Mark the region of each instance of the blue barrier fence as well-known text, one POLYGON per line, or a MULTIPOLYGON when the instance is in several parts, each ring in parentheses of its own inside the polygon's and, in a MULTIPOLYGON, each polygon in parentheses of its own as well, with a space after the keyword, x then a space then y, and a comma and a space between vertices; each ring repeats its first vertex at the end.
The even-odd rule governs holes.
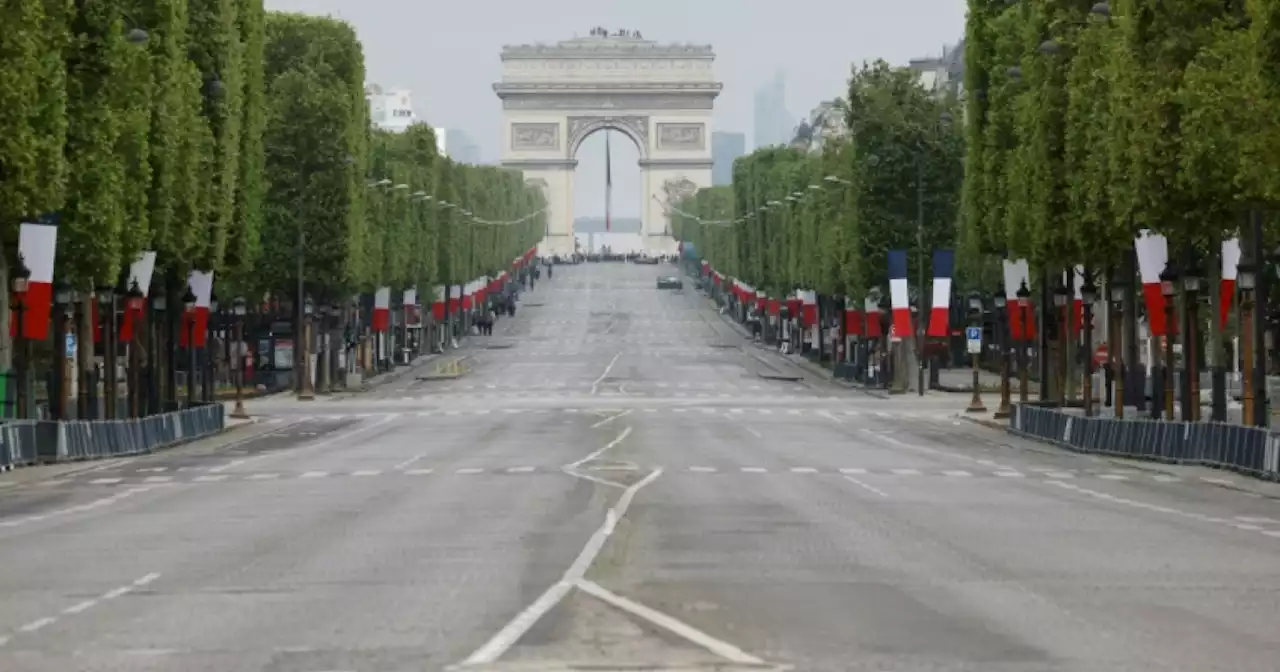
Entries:
POLYGON ((1009 427, 1015 434, 1056 444, 1074 451, 1172 463, 1194 464, 1226 469, 1272 480, 1280 479, 1280 436, 1264 429, 1222 423, 1165 421, 1137 418, 1085 417, 1050 408, 1017 403, 1009 427))
POLYGON ((222 404, 211 404, 135 419, 90 421, 41 421, 27 420, 11 421, 0 425, 0 468, 37 464, 143 454, 217 433, 225 427, 225 410, 222 404))

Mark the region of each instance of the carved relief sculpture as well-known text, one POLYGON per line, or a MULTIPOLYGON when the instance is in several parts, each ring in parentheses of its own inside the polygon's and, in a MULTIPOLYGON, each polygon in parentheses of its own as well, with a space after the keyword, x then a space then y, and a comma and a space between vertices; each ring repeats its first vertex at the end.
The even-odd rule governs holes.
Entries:
POLYGON ((559 131, 561 126, 557 123, 513 123, 511 129, 511 148, 515 150, 538 149, 558 149, 560 145, 559 131))
POLYGON ((658 123, 658 149, 693 150, 702 150, 706 149, 705 125, 701 123, 658 123))
POLYGON ((568 120, 569 149, 576 152, 577 148, 586 137, 592 133, 603 128, 612 128, 622 131, 638 143, 641 158, 648 154, 648 117, 642 116, 570 116, 568 120))
POLYGON ((669 217, 673 212, 672 207, 682 199, 695 194, 698 189, 697 185, 692 181, 684 177, 665 180, 662 187, 664 196, 664 213, 669 217))

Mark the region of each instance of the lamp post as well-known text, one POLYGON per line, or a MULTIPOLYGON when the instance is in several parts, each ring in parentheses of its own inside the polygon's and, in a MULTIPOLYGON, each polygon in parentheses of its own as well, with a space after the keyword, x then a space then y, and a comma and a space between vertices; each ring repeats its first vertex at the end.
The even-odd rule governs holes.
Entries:
POLYGON ((1029 399, 1029 378, 1027 358, 1027 351, 1030 346, 1029 327, 1031 315, 1030 291, 1024 279, 1016 293, 1019 315, 1020 332, 1015 340, 1019 341, 1018 345, 1019 403, 1026 404, 1029 399))
POLYGON ((1251 261, 1245 261, 1239 265, 1237 282, 1241 297, 1241 342, 1243 378, 1242 383, 1242 424, 1246 426, 1255 425, 1254 390, 1253 380, 1254 376, 1254 293, 1256 282, 1255 267, 1251 261))
POLYGON ((145 298, 136 279, 131 282, 126 294, 125 309, 131 317, 131 339, 128 345, 128 368, 127 375, 129 415, 135 418, 140 416, 140 401, 141 397, 140 382, 141 360, 142 350, 139 344, 139 337, 143 325, 137 321, 142 319, 145 298))
MULTIPOLYGON (((101 341, 104 349, 103 404, 104 417, 113 420, 117 418, 116 407, 117 378, 116 373, 117 364, 116 357, 116 334, 115 326, 116 306, 115 287, 104 285, 95 290, 99 308, 99 320, 102 334, 101 341)), ((96 381, 90 380, 86 391, 92 407, 90 417, 97 417, 97 406, 95 397, 96 381)))
MULTIPOLYGON (((980 413, 985 412, 986 408, 981 399, 981 392, 979 368, 981 349, 981 340, 975 353, 971 353, 972 369, 972 395, 969 405, 965 410, 969 413, 980 413)), ((981 295, 975 291, 969 295, 969 305, 971 321, 971 325, 981 330, 984 305, 981 295)))
POLYGON ((1093 378, 1094 368, 1092 339, 1093 331, 1093 305, 1097 298, 1097 288, 1093 281, 1091 272, 1086 271, 1086 277, 1081 289, 1083 317, 1084 340, 1086 347, 1083 398, 1085 417, 1093 416, 1093 378))
POLYGON ((1196 272, 1198 264, 1188 263, 1182 275, 1184 303, 1183 347, 1184 359, 1182 420, 1188 422, 1198 421, 1200 413, 1199 386, 1199 376, 1197 356, 1197 305, 1200 280, 1196 272))
POLYGON ((1123 418, 1125 405, 1124 382, 1125 373, 1124 369, 1122 336, 1123 328, 1123 305, 1127 289, 1126 284, 1118 274, 1107 284, 1110 295, 1110 309, 1108 347, 1114 387, 1113 400, 1113 410, 1116 418, 1123 418))
POLYGON ((994 333, 1001 356, 1000 404, 994 415, 994 419, 1005 419, 1011 416, 1010 362, 1011 352, 1008 325, 1008 308, 1006 293, 1002 290, 993 298, 996 311, 996 323, 994 329, 994 333))
POLYGON ((246 299, 242 296, 236 296, 233 301, 233 311, 235 322, 235 345, 232 351, 235 358, 235 404, 230 417, 238 419, 245 419, 250 418, 243 404, 243 390, 245 370, 245 357, 243 333, 244 321, 247 310, 246 299))
MULTIPOLYGON (((171 318, 167 317, 168 308, 167 303, 168 287, 167 285, 152 293, 151 308, 156 318, 148 320, 150 345, 148 358, 149 384, 147 411, 155 414, 165 407, 170 394, 172 394, 172 374, 167 370, 162 370, 161 359, 160 329, 161 325, 166 325, 166 341, 172 340, 171 318)), ((164 367, 174 367, 174 357, 164 357, 164 367)), ((172 353, 172 342, 166 342, 165 349, 172 353)))
POLYGON ((320 327, 317 339, 316 374, 316 392, 320 394, 327 394, 329 390, 328 382, 329 374, 328 354, 329 350, 328 337, 330 326, 330 308, 328 304, 322 304, 317 308, 320 327))
POLYGON ((1055 333, 1057 345, 1063 351, 1056 357, 1058 366, 1057 384, 1051 392, 1059 404, 1065 405, 1066 375, 1065 355, 1069 342, 1068 332, 1070 325, 1067 315, 1067 308, 1069 296, 1069 291, 1060 277, 1053 291, 1055 333))
POLYGON ((1165 322, 1164 347, 1165 360, 1163 378, 1164 397, 1163 401, 1164 417, 1170 420, 1174 420, 1174 409, 1175 387, 1174 381, 1175 371, 1173 345, 1174 315, 1173 299, 1177 274, 1170 262, 1160 275, 1161 291, 1164 300, 1165 322))
POLYGON ((299 371, 301 377, 298 395, 298 399, 307 401, 314 400, 314 387, 311 379, 310 362, 312 323, 314 310, 314 304, 309 297, 304 300, 303 311, 303 329, 301 341, 301 364, 299 371))
POLYGON ((11 287, 15 296, 16 332, 20 344, 15 353, 15 371, 17 379, 15 389, 17 405, 16 416, 20 419, 27 418, 29 413, 29 383, 27 369, 30 362, 30 341, 26 338, 24 317, 26 310, 26 302, 30 269, 25 265, 23 255, 19 253, 11 278, 11 287))
POLYGON ((186 379, 187 395, 187 408, 195 405, 196 349, 196 329, 197 323, 194 313, 197 299, 189 285, 182 296, 184 315, 187 321, 187 375, 186 379))

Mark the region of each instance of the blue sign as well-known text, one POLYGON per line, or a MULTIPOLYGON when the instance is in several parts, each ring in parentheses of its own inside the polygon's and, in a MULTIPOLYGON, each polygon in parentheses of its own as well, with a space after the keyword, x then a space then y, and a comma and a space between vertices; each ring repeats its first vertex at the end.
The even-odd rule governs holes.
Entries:
POLYGON ((981 341, 982 335, 982 329, 979 327, 971 327, 966 327, 966 339, 972 341, 981 341))
POLYGON ((67 333, 65 341, 66 357, 70 359, 75 357, 77 348, 76 338, 73 333, 67 333))

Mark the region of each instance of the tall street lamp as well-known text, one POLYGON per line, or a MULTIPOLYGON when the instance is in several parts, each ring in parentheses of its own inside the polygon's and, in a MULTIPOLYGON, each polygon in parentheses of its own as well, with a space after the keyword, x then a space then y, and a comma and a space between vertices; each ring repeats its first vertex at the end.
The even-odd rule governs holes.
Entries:
MULTIPOLYGON (((160 325, 170 325, 166 329, 166 340, 171 340, 173 333, 171 329, 172 321, 166 315, 168 289, 166 285, 151 294, 151 309, 156 318, 148 320, 149 352, 147 360, 148 378, 148 398, 147 409, 148 413, 155 413, 164 408, 172 391, 171 384, 163 379, 172 380, 172 375, 161 366, 160 325)), ((173 367, 174 363, 172 356, 164 359, 164 367, 173 367)), ((171 350, 171 343, 165 343, 166 350, 171 350)))
POLYGON ((1241 297, 1241 342, 1243 378, 1242 383, 1242 424, 1247 426, 1256 424, 1254 401, 1254 293, 1256 282, 1255 268, 1251 260, 1239 264, 1237 282, 1241 297))
POLYGON ((1162 295, 1164 299, 1165 323, 1164 349, 1165 353, 1164 380, 1164 397, 1163 401, 1164 417, 1170 420, 1174 419, 1175 384, 1174 379, 1176 370, 1174 356, 1173 340, 1174 324, 1174 309, 1173 300, 1177 278, 1177 274, 1170 262, 1161 274, 1160 278, 1162 295))
POLYGON ((1108 347, 1114 389, 1113 398, 1114 417, 1122 419, 1124 415, 1125 403, 1124 384, 1125 372, 1124 368, 1122 335, 1123 331, 1123 305, 1127 290, 1127 283, 1123 280, 1121 275, 1117 273, 1107 284, 1110 295, 1110 309, 1108 347))
POLYGON ((128 411, 129 417, 140 417, 141 381, 140 383, 142 349, 139 343, 143 325, 140 321, 144 313, 145 298, 136 279, 130 282, 125 295, 125 309, 131 321, 131 332, 128 347, 127 394, 128 411))
MULTIPOLYGON (((99 320, 102 332, 101 340, 104 350, 103 407, 105 418, 113 420, 117 419, 116 406, 117 399, 116 320, 116 294, 114 286, 104 285, 96 289, 96 296, 99 306, 99 320)), ((92 404, 91 416, 97 416, 97 407, 93 392, 96 390, 96 381, 90 381, 86 391, 92 404)))
POLYGON ((243 329, 247 306, 244 296, 236 296, 233 301, 233 313, 235 321, 235 344, 233 350, 235 361, 235 404, 230 417, 238 419, 245 419, 249 418, 243 402, 243 391, 245 372, 245 355, 243 329))
POLYGON ((1097 288, 1093 281, 1092 272, 1086 271, 1086 277, 1081 289, 1083 316, 1084 341, 1086 348, 1083 396, 1084 409, 1086 417, 1091 417, 1093 413, 1093 378, 1094 370, 1093 347, 1093 305, 1097 298, 1097 288))
POLYGON ((1070 341, 1068 333, 1070 326, 1067 310, 1069 298, 1069 291, 1060 277, 1053 291, 1055 331, 1056 339, 1058 346, 1062 351, 1057 358, 1058 372, 1056 389, 1051 392, 1056 397, 1059 404, 1065 405, 1066 376, 1065 353, 1070 341))
POLYGON ((1019 341, 1018 346, 1019 400, 1020 404, 1026 404, 1029 400, 1029 378, 1027 356, 1027 351, 1030 346, 1029 329, 1030 320, 1033 319, 1030 301, 1030 291, 1024 279, 1016 293, 1019 317, 1020 333, 1015 335, 1019 341))
POLYGON ((30 343, 26 336, 25 323, 26 304, 28 284, 31 273, 29 268, 25 265, 23 256, 20 252, 11 275, 11 286, 15 299, 16 334, 21 346, 16 351, 16 361, 15 370, 17 381, 15 388, 17 403, 16 416, 20 419, 28 418, 30 410, 28 366, 31 360, 30 343))
POLYGON ((309 296, 303 303, 303 328, 301 342, 301 365, 299 371, 301 378, 298 399, 306 401, 313 400, 315 396, 313 383, 311 379, 310 362, 312 327, 314 304, 309 296))
POLYGON ((1181 277, 1184 297, 1184 326, 1183 335, 1184 373, 1182 420, 1188 422, 1194 422, 1199 420, 1200 403, 1199 398, 1199 376, 1197 356, 1197 305, 1200 286, 1196 263, 1188 263, 1181 277))
MULTIPOLYGON (((972 398, 965 412, 972 413, 980 413, 985 412, 986 408, 982 401, 979 369, 981 350, 981 340, 980 338, 975 352, 971 353, 972 369, 972 398)), ((971 326, 976 328, 981 332, 984 307, 982 297, 978 292, 974 291, 969 295, 969 309, 971 321, 971 326)))
POLYGON ((195 309, 197 298, 188 283, 186 290, 182 296, 184 315, 188 323, 187 328, 187 377, 186 381, 187 393, 187 407, 189 408, 195 405, 196 393, 196 335, 197 321, 195 317, 195 309))
POLYGON ((1011 350, 1009 340, 1007 298, 1004 291, 1000 291, 994 298, 994 303, 996 311, 996 322, 993 330, 1001 358, 1000 365, 1000 404, 994 415, 995 419, 1004 419, 1010 417, 1011 413, 1010 364, 1011 350))

